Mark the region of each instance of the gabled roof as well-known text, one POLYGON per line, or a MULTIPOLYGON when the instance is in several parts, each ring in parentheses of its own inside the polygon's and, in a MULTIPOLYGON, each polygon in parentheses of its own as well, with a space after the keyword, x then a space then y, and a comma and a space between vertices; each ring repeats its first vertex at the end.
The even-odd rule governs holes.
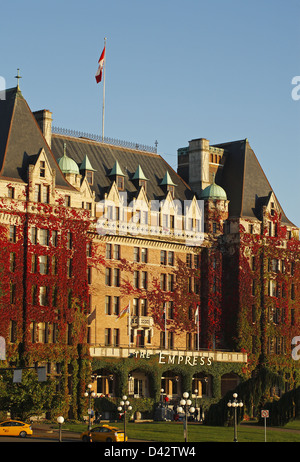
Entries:
MULTIPOLYGON (((234 217, 257 218, 262 220, 262 207, 268 203, 268 199, 273 190, 254 152, 250 146, 248 140, 244 139, 227 143, 218 144, 213 146, 226 149, 226 160, 223 168, 218 171, 216 178, 217 183, 225 189, 229 203, 229 216, 234 217)), ((282 222, 295 226, 288 220, 285 214, 277 199, 276 199, 282 215, 282 222)))
POLYGON ((172 182, 178 186, 175 189, 175 198, 182 201, 190 199, 195 195, 190 188, 160 155, 147 152, 108 144, 82 138, 69 137, 65 135, 56 134, 52 134, 51 148, 56 158, 60 158, 63 153, 63 144, 67 140, 68 151, 68 155, 79 164, 87 154, 92 166, 97 170, 94 173, 94 182, 92 188, 95 192, 97 201, 104 198, 104 194, 108 192, 112 184, 113 179, 110 175, 113 169, 114 174, 120 167, 118 171, 124 174, 125 191, 127 192, 129 201, 138 194, 139 188, 134 180, 132 181, 133 177, 139 166, 148 180, 147 185, 147 196, 149 200, 160 200, 165 197, 165 189, 160 186, 167 170, 172 182))
POLYGON ((56 185, 73 189, 71 185, 66 181, 58 166, 57 162, 50 149, 41 131, 33 114, 27 104, 21 93, 16 88, 6 90, 6 100, 0 100, 0 177, 18 180, 27 183, 28 179, 28 166, 35 163, 40 152, 44 149, 51 167, 56 173, 56 185))

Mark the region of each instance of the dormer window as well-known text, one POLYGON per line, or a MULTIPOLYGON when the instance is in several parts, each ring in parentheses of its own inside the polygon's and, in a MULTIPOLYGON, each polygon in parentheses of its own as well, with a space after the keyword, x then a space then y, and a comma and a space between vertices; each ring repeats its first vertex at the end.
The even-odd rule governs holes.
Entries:
POLYGON ((125 185, 124 178, 125 176, 121 169, 120 165, 119 165, 118 161, 116 161, 109 175, 116 183, 118 191, 124 191, 125 185))
POLYGON ((168 171, 167 171, 163 179, 160 184, 160 186, 168 192, 169 190, 173 199, 175 195, 175 187, 177 186, 172 180, 170 175, 168 171))
POLYGON ((167 191, 171 191, 170 192, 173 199, 175 194, 175 189, 174 185, 167 185, 167 191))
POLYGON ((96 171, 92 166, 87 155, 86 155, 81 165, 80 166, 79 170, 81 173, 82 171, 85 176, 89 185, 93 185, 94 181, 94 172, 96 171))
POLYGON ((40 161, 40 177, 44 178, 45 176, 45 161, 40 161))
POLYGON ((124 177, 122 176, 117 176, 116 178, 116 182, 118 190, 120 191, 124 191, 124 177))
POLYGON ((94 185, 93 184, 94 175, 92 171, 86 171, 86 176, 87 180, 90 185, 94 185))
POLYGON ((132 176, 132 180, 135 184, 137 188, 139 187, 143 187, 146 192, 147 188, 147 184, 148 178, 146 178, 146 177, 140 165, 139 165, 133 177, 132 176))

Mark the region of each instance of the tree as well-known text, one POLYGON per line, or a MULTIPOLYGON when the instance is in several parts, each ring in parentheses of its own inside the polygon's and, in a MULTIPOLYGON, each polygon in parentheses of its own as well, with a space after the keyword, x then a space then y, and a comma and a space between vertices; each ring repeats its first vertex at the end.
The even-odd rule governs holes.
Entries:
POLYGON ((2 378, 0 382, 0 410, 3 411, 10 412, 12 418, 18 418, 22 420, 26 420, 33 415, 39 415, 53 409, 55 403, 54 401, 56 384, 55 381, 38 382, 36 372, 31 370, 22 370, 22 383, 12 383, 12 372, 9 371, 2 374, 2 378))

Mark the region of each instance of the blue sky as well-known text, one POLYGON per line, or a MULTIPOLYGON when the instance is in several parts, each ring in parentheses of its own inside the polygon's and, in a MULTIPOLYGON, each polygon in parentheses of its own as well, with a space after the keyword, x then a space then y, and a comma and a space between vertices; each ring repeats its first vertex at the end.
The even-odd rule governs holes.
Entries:
POLYGON ((105 37, 107 37, 105 136, 152 145, 158 139, 158 152, 176 169, 178 148, 188 145, 189 140, 202 137, 209 139, 212 144, 248 138, 279 200, 291 221, 300 226, 299 192, 300 102, 292 99, 292 78, 300 74, 299 58, 300 38, 300 2, 296 0, 242 0, 180 0, 85 0, 53 0, 49 2, 16 0, 1 5, 0 47, 1 61, 0 76, 5 78, 7 89, 16 85, 15 75, 18 67, 22 76, 20 84, 23 94, 32 110, 47 108, 53 112, 53 125, 102 135, 102 84, 96 84, 94 77, 105 37))

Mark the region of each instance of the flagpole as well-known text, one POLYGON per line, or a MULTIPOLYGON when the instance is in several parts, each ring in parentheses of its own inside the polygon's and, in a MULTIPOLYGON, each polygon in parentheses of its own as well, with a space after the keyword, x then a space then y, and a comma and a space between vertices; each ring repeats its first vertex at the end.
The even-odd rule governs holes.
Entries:
POLYGON ((130 336, 131 338, 131 321, 130 306, 130 302, 129 300, 128 317, 128 335, 129 339, 128 337, 129 349, 131 345, 130 336))
POLYGON ((105 76, 106 58, 106 42, 107 38, 105 36, 104 41, 104 46, 105 52, 104 56, 103 69, 103 92, 102 111, 102 141, 104 141, 104 126, 105 108, 105 76))
POLYGON ((164 315, 165 327, 164 325, 165 329, 165 349, 167 349, 167 325, 166 320, 167 314, 166 307, 166 303, 165 301, 164 310, 164 315))

